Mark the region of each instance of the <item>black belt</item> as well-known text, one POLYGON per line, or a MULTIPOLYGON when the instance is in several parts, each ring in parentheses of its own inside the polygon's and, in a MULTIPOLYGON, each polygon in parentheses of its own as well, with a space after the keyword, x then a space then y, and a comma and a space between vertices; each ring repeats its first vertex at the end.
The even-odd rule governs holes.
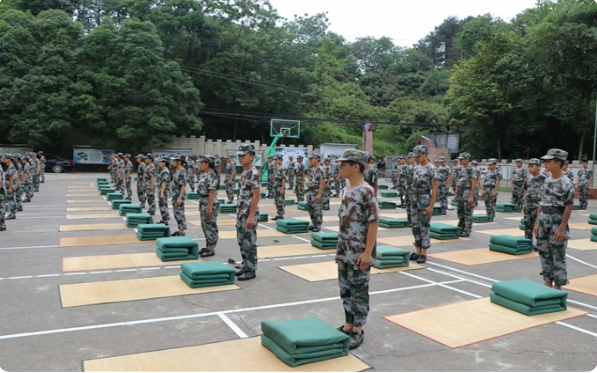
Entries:
POLYGON ((554 206, 542 206, 542 211, 540 212, 547 214, 561 214, 563 213, 565 209, 564 207, 554 206))
POLYGON ((431 191, 429 190, 412 190, 412 193, 416 195, 426 195, 431 194, 431 191))

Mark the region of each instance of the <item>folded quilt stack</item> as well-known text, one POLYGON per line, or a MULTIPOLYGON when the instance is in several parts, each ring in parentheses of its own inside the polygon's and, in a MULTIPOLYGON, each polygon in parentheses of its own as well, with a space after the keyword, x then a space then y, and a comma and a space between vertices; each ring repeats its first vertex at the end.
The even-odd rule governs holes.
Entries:
POLYGON ((398 197, 398 193, 394 191, 383 191, 385 192, 381 192, 381 196, 386 198, 397 197, 398 197))
POLYGON ((577 204, 574 204, 573 207, 573 211, 576 211, 581 210, 581 206, 577 204))
POLYGON ((267 194, 262 192, 260 195, 261 200, 262 199, 265 199, 267 195, 265 195, 267 194))
POLYGON ((291 198, 287 198, 289 199, 285 199, 285 205, 293 205, 295 204, 295 200, 291 198))
POLYGON ((101 188, 100 191, 100 195, 104 196, 108 194, 109 193, 114 193, 115 191, 115 189, 113 188, 109 188, 110 187, 106 188, 101 188))
POLYGON ((289 219, 285 220, 276 220, 276 230, 277 230, 286 234, 290 234, 305 233, 309 232, 309 222, 300 220, 289 219))
POLYGON ((597 242, 597 227, 591 229, 591 235, 590 240, 593 242, 597 242))
POLYGON ((525 228, 524 222, 524 218, 525 217, 521 218, 519 224, 519 228, 520 230, 524 230, 525 228))
POLYGON ((497 212, 506 213, 511 213, 515 212, 515 205, 513 204, 507 204, 498 203, 500 204, 496 204, 496 210, 497 212))
POLYGON ((259 218, 259 222, 268 222, 269 218, 268 214, 266 213, 260 213, 259 218))
POLYGON ((460 228, 456 226, 452 226, 444 223, 438 222, 434 222, 430 224, 430 236, 435 239, 442 240, 458 239, 460 236, 460 228))
POLYGON ((589 217, 588 223, 592 225, 597 225, 597 214, 590 214, 589 217))
POLYGON ((101 189, 107 188, 111 188, 109 184, 107 183, 98 183, 97 187, 99 192, 101 192, 101 189))
POLYGON ((137 227, 137 236, 141 241, 154 240, 165 237, 170 237, 170 230, 169 226, 162 224, 139 224, 137 227))
POLYGON ((182 237, 176 237, 158 238, 156 241, 157 248, 156 249, 156 255, 164 262, 172 261, 195 260, 199 258, 199 249, 198 244, 189 237, 184 236, 182 237))
POLYGON ((112 202, 110 201, 118 200, 122 200, 124 197, 122 193, 118 192, 114 192, 112 193, 108 193, 106 196, 107 201, 112 202))
POLYGON ((450 205, 454 207, 456 207, 458 204, 455 199, 451 199, 450 205))
POLYGON ((236 213, 236 210, 237 204, 220 204, 219 207, 219 212, 222 213, 236 213))
POLYGON ((379 184, 381 185, 378 185, 378 189, 381 190, 387 190, 389 189, 388 185, 383 184, 379 184))
POLYGON ((486 215, 473 215, 473 222, 476 223, 487 223, 491 222, 491 217, 486 215))
POLYGON ((532 252, 532 244, 531 240, 523 238, 511 236, 503 235, 497 236, 491 236, 490 239, 489 249, 492 251, 496 251, 513 255, 520 255, 527 254, 532 252))
POLYGON ((224 190, 226 189, 226 185, 222 184, 219 185, 219 190, 224 190))
POLYGON ((300 210, 304 211, 308 211, 308 203, 305 201, 299 201, 297 205, 297 208, 300 210))
POLYGON ((127 214, 141 214, 142 212, 142 208, 140 205, 136 204, 131 204, 129 200, 127 204, 121 204, 119 207, 119 215, 122 216, 127 216, 127 214))
POLYGON ((121 205, 131 204, 131 201, 127 199, 118 199, 111 201, 111 203, 112 209, 117 210, 119 210, 121 205))
POLYGON ((333 249, 337 249, 338 239, 338 233, 334 232, 325 233, 323 232, 313 232, 311 235, 311 242, 312 246, 316 247, 323 250, 333 249))
POLYGON ((198 200, 199 198, 199 194, 197 192, 191 191, 189 192, 185 192, 185 198, 189 200, 198 200))
POLYGON ((261 344, 289 366, 294 367, 305 364, 332 359, 348 355, 348 349, 350 341, 349 336, 317 318, 311 317, 303 319, 277 322, 271 321, 261 321, 261 327, 262 331, 261 344))
POLYGON ((442 210, 441 206, 435 206, 433 207, 432 216, 437 216, 442 215, 442 210))
POLYGON ((98 183, 103 182, 107 183, 108 182, 106 178, 97 178, 96 181, 98 183))
POLYGON ((397 208, 397 204, 395 202, 384 200, 380 200, 379 203, 379 208, 382 209, 395 209, 397 208))
POLYGON ((215 286, 230 285, 234 284, 235 270, 219 262, 196 262, 192 263, 182 263, 181 268, 180 277, 189 287, 193 288, 210 287, 215 286))
POLYGON ((410 251, 398 248, 391 246, 377 246, 375 252, 375 256, 374 267, 382 269, 386 268, 403 267, 409 266, 409 261, 410 251))
POLYGON ((380 218, 379 221, 379 226, 385 228, 391 229, 406 228, 408 227, 408 221, 407 219, 387 218, 380 218))
POLYGON ((489 294, 491 302, 520 313, 530 316, 548 313, 564 311, 567 309, 567 293, 527 279, 520 279, 493 283, 492 288, 493 293, 489 294))
MULTIPOLYGON (((126 218, 126 226, 129 228, 135 228, 140 224, 154 224, 154 222, 153 218, 150 214, 146 213, 127 213, 125 214, 126 218)), ((123 205, 122 204, 121 209, 122 207, 127 205, 123 205)))

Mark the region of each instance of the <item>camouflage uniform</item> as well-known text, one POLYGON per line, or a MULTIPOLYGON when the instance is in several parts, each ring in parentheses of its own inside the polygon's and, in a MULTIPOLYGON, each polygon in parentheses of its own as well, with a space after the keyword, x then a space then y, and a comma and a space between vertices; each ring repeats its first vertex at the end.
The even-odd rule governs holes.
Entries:
MULTIPOLYGON (((398 191, 398 184, 397 186, 398 180, 398 172, 397 172, 399 165, 395 163, 392 163, 392 167, 391 178, 393 189, 397 189, 398 191)), ((399 195, 400 197, 400 192, 399 195)))
POLYGON ((4 178, 5 178, 3 169, 0 165, 0 231, 6 230, 5 220, 6 206, 6 190, 4 187, 4 178))
POLYGON ((329 166, 325 165, 321 166, 324 171, 324 187, 321 201, 322 201, 323 210, 329 210, 330 208, 331 186, 331 167, 329 166), (328 183, 329 180, 329 185, 328 183))
POLYGON ((313 231, 320 231, 323 219, 322 215, 323 203, 323 191, 319 203, 316 198, 319 191, 320 181, 325 177, 325 173, 321 165, 317 167, 311 167, 309 170, 309 182, 307 196, 308 210, 311 220, 311 224, 314 228, 313 231))
POLYGON ((371 164, 364 173, 364 181, 366 182, 373 188, 378 181, 377 178, 376 167, 372 164, 371 164))
POLYGON ((341 191, 345 188, 346 184, 346 180, 339 174, 339 165, 336 165, 333 169, 333 174, 335 193, 336 196, 339 196, 341 191))
POLYGON ((220 179, 221 165, 221 161, 219 157, 217 156, 216 155, 214 162, 214 171, 216 175, 216 178, 218 182, 218 189, 219 187, 220 179))
POLYGON ((116 189, 119 191, 123 194, 125 194, 125 187, 124 182, 125 176, 125 172, 124 170, 126 165, 124 161, 125 160, 119 160, 117 170, 116 189))
POLYGON ((430 248, 430 219, 425 212, 431 203, 432 181, 437 179, 437 171, 434 165, 429 162, 426 166, 416 165, 413 169, 413 175, 411 191, 411 212, 412 232, 415 240, 414 245, 417 248, 427 249, 430 248))
POLYGON ((462 169, 462 165, 458 165, 452 168, 452 176, 451 185, 453 193, 456 194, 456 189, 458 180, 460 176, 460 173, 462 169))
POLYGON ((457 213, 459 220, 458 226, 461 228, 461 233, 467 236, 471 233, 473 222, 474 203, 471 205, 467 202, 472 192, 472 181, 478 178, 478 171, 469 165, 467 168, 462 168, 459 173, 459 178, 457 186, 457 213))
POLYGON ((33 187, 35 192, 39 192, 40 184, 40 172, 38 169, 40 165, 40 163, 36 156, 34 154, 33 161, 33 187))
POLYGON ((5 174, 5 183, 6 197, 7 205, 12 215, 16 215, 17 210, 16 191, 16 182, 18 171, 17 173, 17 168, 13 164, 9 165, 5 174), (10 178, 13 177, 13 182, 10 186, 10 178), (9 188, 12 188, 12 193, 8 192, 9 188))
POLYGON ((570 182, 571 180, 574 184, 574 175, 572 171, 570 170, 567 171, 563 174, 570 179, 570 182))
POLYGON ((580 207, 582 210, 586 210, 588 205, 589 182, 591 177, 593 176, 592 170, 586 169, 582 169, 578 171, 578 187, 580 207))
POLYGON ((190 160, 187 159, 184 163, 183 162, 185 171, 186 171, 188 183, 191 190, 191 191, 195 191, 196 186, 194 173, 196 168, 196 164, 192 159, 190 160))
POLYGON ((185 196, 183 195, 181 199, 181 204, 182 205, 178 206, 177 202, 180 195, 182 191, 182 187, 188 183, 187 172, 184 167, 176 170, 173 177, 171 186, 172 192, 172 200, 173 212, 179 231, 183 231, 187 230, 187 226, 186 222, 184 202, 185 196))
POLYGON ((235 170, 235 164, 234 162, 230 162, 226 164, 225 173, 225 179, 224 181, 225 185, 225 189, 228 200, 228 203, 233 203, 234 199, 234 181, 232 178, 232 174, 235 170), (229 184, 230 181, 232 181, 232 184, 229 184))
MULTIPOLYGON (((405 184, 405 199, 407 214, 408 225, 412 227, 412 206, 411 204, 413 196, 412 191, 412 187, 414 175, 414 169, 412 165, 403 165, 402 172, 400 175, 401 182, 405 184)), ((412 154, 414 157, 414 153, 409 153, 409 157, 412 154)), ((413 161, 414 164, 414 158, 413 161)))
POLYGON ((115 158, 110 161, 110 169, 111 183, 114 184, 117 182, 117 176, 118 164, 118 160, 115 158))
POLYGON ((26 163, 25 161, 24 172, 24 185, 25 189, 26 199, 30 201, 33 197, 33 185, 32 187, 33 179, 31 167, 31 166, 28 161, 26 163))
POLYGON ((288 188, 289 190, 293 190, 294 188, 294 176, 292 176, 292 172, 293 172, 296 166, 296 163, 293 161, 289 161, 287 169, 287 176, 288 188))
POLYGON ((285 212, 285 195, 281 193, 282 181, 287 179, 286 175, 287 171, 285 166, 279 166, 275 172, 274 181, 274 185, 273 189, 274 193, 274 200, 276 205, 277 211, 277 216, 284 216, 285 212))
MULTIPOLYGON (((377 198, 372 187, 366 184, 346 191, 342 198, 340 209, 338 240, 337 250, 335 260, 338 266, 338 278, 341 298, 343 303, 346 324, 352 324, 357 327, 366 325, 369 309, 369 291, 370 267, 362 271, 357 263, 358 258, 365 252, 368 229, 371 222, 379 220, 379 210, 377 198)), ((368 159, 368 153, 356 150, 351 150, 344 153, 344 159, 354 160, 366 165, 368 159), (350 154, 357 158, 351 158, 350 154)), ((375 258, 375 246, 371 255, 375 258)))
POLYGON ((151 178, 154 177, 157 181, 156 169, 154 163, 151 163, 146 167, 144 175, 145 187, 145 191, 147 198, 148 208, 148 212, 150 215, 154 215, 156 211, 155 196, 156 196, 155 183, 151 186, 151 178), (151 190, 153 187, 153 191, 151 190))
POLYGON ((22 185, 24 188, 24 172, 23 167, 20 161, 20 159, 16 161, 16 157, 12 159, 14 161, 17 168, 18 177, 16 191, 17 210, 22 211, 22 198, 23 193, 21 189, 22 185))
POLYGON ((147 193, 145 187, 145 171, 147 167, 147 165, 143 162, 138 165, 137 174, 137 194, 142 208, 145 208, 145 204, 147 199, 147 193))
POLYGON ((530 174, 526 179, 524 187, 526 191, 526 198, 524 204, 524 216, 525 238, 533 241, 533 231, 537 218, 537 210, 543 196, 543 188, 547 177, 539 173, 539 175, 535 177, 530 174))
POLYGON ((45 183, 45 172, 46 160, 42 153, 39 159, 41 167, 40 180, 41 183, 45 183))
POLYGON ((486 215, 490 217, 491 221, 493 221, 495 217, 496 211, 497 192, 494 198, 493 193, 498 182, 502 178, 500 173, 497 168, 493 171, 489 171, 487 172, 483 181, 484 195, 483 194, 486 211, 486 215))
POLYGON ((445 215, 448 208, 448 197, 447 182, 451 171, 450 170, 449 166, 441 166, 437 168, 438 191, 438 195, 437 197, 438 201, 441 205, 442 215, 445 215))
POLYGON ((268 167, 267 165, 268 174, 268 178, 267 187, 268 193, 267 197, 273 197, 274 193, 273 188, 274 190, 274 183, 276 166, 274 162, 269 162, 268 160, 268 167))
POLYGON ((523 188, 525 179, 528 175, 527 169, 523 168, 515 168, 512 174, 512 194, 511 203, 515 205, 515 212, 521 212, 523 203, 524 196, 524 192, 523 188))
POLYGON ((199 195, 199 208, 201 219, 201 225, 206 241, 206 249, 214 250, 218 242, 219 236, 219 232, 217 224, 217 220, 219 213, 219 204, 217 196, 217 192, 219 188, 219 182, 215 171, 204 172, 197 186, 197 191, 199 195), (212 216, 210 219, 207 215, 207 209, 209 205, 209 194, 211 190, 216 191, 212 205, 212 216))
POLYGON ((237 206, 237 219, 236 224, 238 245, 239 245, 244 264, 244 268, 248 271, 255 271, 258 263, 256 240, 257 240, 257 228, 259 220, 259 208, 258 206, 253 217, 254 221, 254 225, 252 229, 247 228, 246 223, 250 213, 253 196, 253 189, 261 189, 261 181, 258 169, 254 167, 242 172, 239 185, 239 194, 237 206))
POLYGON ((479 196, 480 190, 480 180, 481 174, 480 170, 476 167, 472 167, 477 171, 477 183, 476 188, 474 192, 474 207, 477 207, 478 205, 479 196))
POLYGON ((124 180, 126 191, 126 198, 130 200, 132 199, 132 181, 133 165, 131 161, 130 160, 126 162, 125 161, 124 176, 124 180), (127 178, 127 173, 129 173, 129 175, 127 178))
POLYGON ((305 165, 302 163, 297 163, 295 171, 295 187, 294 191, 297 198, 297 202, 299 201, 303 201, 305 192, 304 191, 304 178, 303 173, 305 170, 305 165))
POLYGON ((170 185, 171 175, 168 167, 164 167, 163 169, 160 169, 157 179, 157 192, 159 197, 158 204, 162 220, 162 221, 167 222, 169 221, 169 216, 168 199, 170 191, 170 185), (162 196, 161 190, 162 184, 166 181, 166 185, 162 196))

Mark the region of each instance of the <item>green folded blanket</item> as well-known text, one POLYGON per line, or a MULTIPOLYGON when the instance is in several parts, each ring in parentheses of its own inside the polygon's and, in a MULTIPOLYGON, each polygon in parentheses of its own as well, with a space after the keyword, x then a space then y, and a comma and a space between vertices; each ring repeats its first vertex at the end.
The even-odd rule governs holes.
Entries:
POLYGON ((379 186, 378 184, 378 189, 381 190, 387 190, 389 189, 388 185, 380 184, 379 186))
POLYGON ((268 183, 266 182, 262 182, 261 185, 263 187, 267 187, 268 183))
POLYGON ((590 240, 590 241, 595 242, 597 242, 597 235, 591 235, 590 240))
POLYGON ((266 213, 260 213, 259 218, 259 222, 268 222, 269 218, 268 214, 266 213))
POLYGON ((313 240, 309 241, 311 242, 312 246, 316 247, 320 249, 325 250, 336 249, 337 247, 337 241, 333 242, 323 242, 311 239, 313 240))
POLYGON ((444 233, 430 232, 430 237, 439 240, 450 240, 457 239, 461 236, 458 234, 459 235, 452 233, 444 233))
POLYGON ((310 317, 303 319, 277 322, 271 321, 262 321, 261 326, 263 332, 262 339, 262 345, 270 350, 283 361, 291 366, 296 366, 317 361, 320 361, 347 355, 350 338, 345 334, 324 322, 314 317, 310 317))
POLYGON ((295 204, 295 200, 293 199, 285 199, 285 205, 293 205, 295 204))
POLYGON ((509 254, 514 255, 519 255, 528 254, 532 252, 532 248, 529 247, 515 248, 510 247, 497 244, 490 243, 488 248, 492 251, 500 252, 509 254))
POLYGON ((185 194, 185 198, 189 200, 198 200, 199 198, 199 194, 196 192, 190 191, 192 192, 186 192, 185 194))
POLYGON ((453 199, 450 203, 450 205, 454 207, 458 205, 459 204, 455 201, 453 199))
POLYGON ((520 279, 493 283, 492 288, 493 294, 489 295, 492 302, 529 316, 551 312, 563 311, 567 309, 567 293, 563 291, 551 288, 539 283, 526 279, 520 279))
POLYGON ((460 228, 457 226, 449 225, 444 223, 438 222, 434 222, 430 224, 430 231, 433 232, 440 234, 445 234, 460 235, 460 228))
MULTIPOLYGON (((119 209, 121 205, 130 204, 131 202, 130 200, 124 199, 118 199, 120 200, 115 200, 111 201, 112 210, 113 209, 119 209)), ((136 210, 135 212, 137 212, 136 210)))
POLYGON ((265 199, 267 195, 265 194, 267 193, 261 193, 260 196, 261 199, 265 199))
POLYGON ((597 225, 597 220, 589 219, 588 222, 589 224, 593 225, 597 225))
POLYGON ((377 258, 374 262, 373 266, 380 269, 392 268, 401 267, 408 267, 409 265, 409 261, 391 260, 377 260, 377 258))
POLYGON ((441 206, 435 206, 433 207, 432 216, 437 216, 442 215, 442 210, 441 206))
POLYGON ((105 178, 97 178, 96 180, 98 183, 102 181, 107 182, 107 179, 105 178))
POLYGON ((219 212, 224 213, 235 213, 236 211, 236 204, 220 204, 219 207, 219 212))
POLYGON ((486 223, 491 222, 491 217, 486 215, 473 215, 473 222, 476 223, 486 223))
POLYGON ((581 210, 581 206, 577 204, 574 204, 573 206, 573 210, 577 211, 580 210, 581 210))
POLYGON ((379 227, 380 227, 388 229, 399 229, 406 228, 408 227, 408 223, 405 225, 392 225, 383 223, 379 223, 379 227))
POLYGON ((503 204, 499 203, 501 204, 496 204, 496 211, 501 212, 515 212, 515 205, 513 204, 503 204))
POLYGON ((297 207, 298 210, 304 211, 308 211, 308 207, 309 206, 305 205, 298 204, 297 207))
POLYGON ((524 224, 519 224, 519 229, 521 230, 525 230, 525 228, 524 224))
POLYGON ((149 240, 153 240, 164 237, 170 237, 170 227, 163 224, 139 224, 137 227, 137 237, 142 241, 149 240))
POLYGON ((122 200, 123 198, 123 194, 119 192, 116 192, 112 193, 108 193, 106 196, 107 201, 122 200))
POLYGON ((222 184, 219 185, 219 190, 225 190, 226 188, 226 186, 222 184))
POLYGON ((592 213, 589 215, 589 219, 593 220, 597 220, 597 214, 592 213))
POLYGON ((129 200, 127 204, 122 204, 118 206, 120 216, 127 216, 127 214, 140 214, 142 213, 142 209, 140 205, 136 204, 131 204, 129 200))
POLYGON ((382 223, 383 224, 393 228, 403 228, 408 226, 408 221, 407 219, 389 218, 379 218, 379 221, 380 227, 382 223))
POLYGON ((490 243, 504 246, 517 249, 521 249, 532 248, 532 244, 531 240, 523 238, 511 236, 503 235, 495 235, 490 237, 490 243))
POLYGON ((296 204, 299 206, 303 206, 308 207, 308 203, 305 201, 300 201, 296 204))
POLYGON ((150 215, 146 213, 127 213, 125 214, 126 218, 126 226, 129 228, 135 228, 140 224, 154 224, 153 217, 150 215))
POLYGON ((384 259, 397 260, 397 258, 401 258, 407 260, 410 255, 410 251, 392 246, 386 245, 378 246, 376 248, 375 258, 383 260, 384 259))
POLYGON ((100 190, 100 195, 108 195, 106 194, 111 193, 115 192, 115 189, 111 188, 103 188, 101 189, 100 190))
POLYGON ((338 240, 338 233, 336 232, 313 232, 310 237, 314 240, 322 242, 337 242, 338 240))
POLYGON ((234 284, 234 279, 233 275, 231 280, 229 276, 220 276, 221 278, 204 279, 198 280, 194 280, 184 273, 182 271, 179 275, 184 282, 191 288, 211 287, 215 286, 232 285, 234 284))
POLYGON ((164 237, 156 239, 156 245, 158 249, 167 254, 172 253, 183 253, 189 255, 195 258, 193 259, 198 259, 199 254, 199 250, 198 243, 194 241, 189 237, 184 236, 182 237, 164 237))
POLYGON ((291 219, 286 219, 284 220, 280 220, 276 221, 276 225, 278 226, 287 227, 298 227, 309 226, 309 222, 307 221, 291 219))
POLYGON ((395 202, 385 200, 381 200, 380 202, 379 200, 379 208, 382 209, 396 209, 397 205, 395 202))
POLYGON ((235 270, 227 266, 220 262, 205 262, 185 263, 181 265, 181 273, 183 273, 193 280, 207 280, 211 278, 218 279, 229 279, 234 280, 235 270))
POLYGON ((163 262, 175 261, 194 260, 198 259, 198 257, 191 254, 190 253, 189 255, 187 250, 186 253, 169 253, 171 252, 166 253, 159 249, 156 249, 155 252, 159 259, 163 262))
POLYGON ((394 191, 383 191, 385 192, 381 192, 381 196, 384 197, 389 198, 394 197, 398 197, 398 193, 394 191))
POLYGON ((307 233, 309 232, 308 227, 296 226, 298 227, 292 227, 276 226, 276 230, 286 234, 290 234, 307 233))

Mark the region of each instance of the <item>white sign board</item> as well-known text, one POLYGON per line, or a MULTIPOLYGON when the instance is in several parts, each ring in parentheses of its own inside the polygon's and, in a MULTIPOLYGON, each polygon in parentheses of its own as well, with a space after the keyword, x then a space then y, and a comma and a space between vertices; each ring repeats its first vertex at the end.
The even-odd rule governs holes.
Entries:
POLYGON ((0 154, 4 155, 8 153, 11 154, 19 153, 19 154, 23 155, 28 152, 32 152, 33 151, 31 147, 23 146, 0 145, 0 154))
POLYGON ((289 163, 289 157, 292 156, 295 163, 297 160, 298 156, 303 156, 304 160, 306 160, 308 156, 308 148, 302 148, 284 147, 280 147, 275 149, 275 154, 283 156, 283 164, 286 165, 289 163))
POLYGON ((74 147, 73 150, 73 159, 75 164, 109 164, 109 158, 114 154, 114 150, 110 149, 96 149, 80 147, 74 147))

